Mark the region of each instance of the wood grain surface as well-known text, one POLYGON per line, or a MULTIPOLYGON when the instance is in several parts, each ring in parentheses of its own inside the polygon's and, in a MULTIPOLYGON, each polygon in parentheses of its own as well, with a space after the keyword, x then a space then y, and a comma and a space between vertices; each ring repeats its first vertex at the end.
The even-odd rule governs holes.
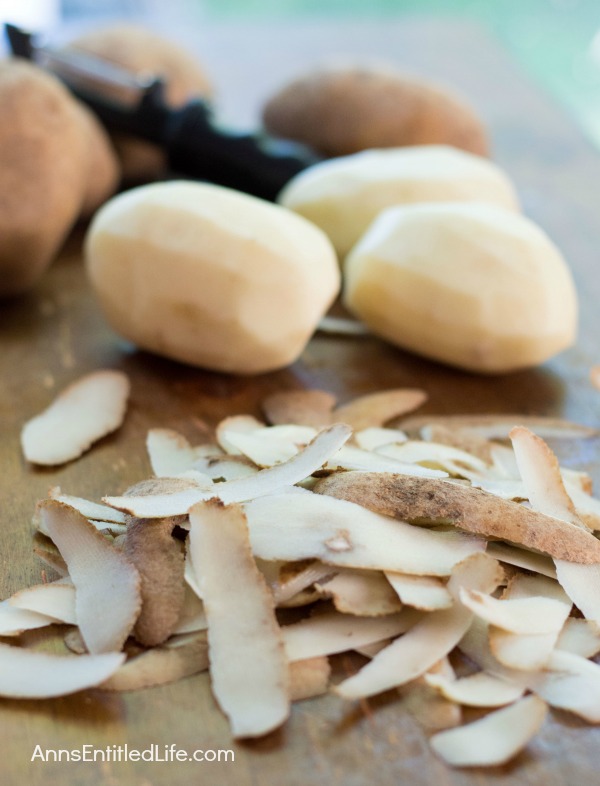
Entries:
MULTIPOLYGON (((185 34, 209 66, 220 90, 225 116, 249 124, 261 100, 281 81, 320 59, 337 54, 382 57, 454 84, 469 96, 492 127, 495 156, 517 183, 527 213, 544 227, 563 250, 573 269, 582 304, 578 346, 538 369, 502 377, 478 377, 419 359, 372 338, 337 338, 317 334, 298 362, 285 371, 251 378, 236 378, 185 367, 141 352, 121 341, 107 328, 88 289, 82 265, 82 228, 74 233, 58 261, 33 293, 0 305, 0 359, 1 597, 41 580, 42 565, 32 553, 31 518, 35 504, 53 484, 70 493, 93 498, 119 491, 150 472, 143 445, 148 427, 174 427, 198 442, 208 428, 226 415, 245 412, 259 415, 261 399, 271 391, 308 387, 326 388, 345 400, 356 394, 400 386, 423 387, 431 394, 423 412, 442 413, 488 412, 554 414, 598 426, 600 395, 589 383, 589 368, 600 361, 600 250, 600 158, 562 111, 528 81, 482 29, 438 20, 357 24, 320 23, 278 28, 216 27, 185 34), (132 380, 131 406, 123 428, 77 461, 52 470, 32 469, 21 456, 18 436, 23 422, 46 406, 58 390, 83 373, 103 367, 124 369, 132 380)), ((90 691, 50 701, 0 701, 0 782, 8 786, 70 784, 113 786, 202 783, 229 786, 295 786, 385 784, 486 786, 516 783, 549 786, 598 782, 600 732, 563 713, 553 713, 540 734, 511 765, 491 770, 455 771, 446 768, 429 750, 426 735, 395 691, 363 704, 344 703, 333 695, 297 704, 285 728, 253 744, 232 744, 226 723, 211 695, 206 673, 172 685, 124 695, 90 691), (234 749, 234 763, 44 763, 30 760, 36 745, 53 750, 127 744, 138 749, 174 744, 183 749, 234 749)), ((564 462, 587 468, 599 482, 598 439, 561 447, 564 462)), ((351 658, 341 657, 335 663, 341 673, 355 666, 351 658)))

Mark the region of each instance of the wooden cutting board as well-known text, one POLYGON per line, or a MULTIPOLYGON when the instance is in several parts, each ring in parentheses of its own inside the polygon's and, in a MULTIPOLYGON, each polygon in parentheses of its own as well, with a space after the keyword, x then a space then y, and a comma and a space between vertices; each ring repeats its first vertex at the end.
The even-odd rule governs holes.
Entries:
MULTIPOLYGON (((41 563, 33 556, 31 519, 35 503, 54 484, 66 492, 92 498, 121 490, 150 472, 143 445, 148 427, 174 427, 196 442, 223 416, 238 413, 260 414, 260 401, 271 391, 309 387, 326 388, 344 400, 358 394, 399 386, 423 387, 430 395, 424 413, 529 413, 561 416, 598 426, 600 395, 589 383, 589 368, 600 361, 599 207, 600 159, 572 122, 530 82, 482 29, 458 22, 390 20, 383 22, 301 24, 269 28, 226 25, 182 33, 208 64, 220 91, 225 117, 250 124, 262 99, 287 77, 326 57, 345 54, 390 59, 411 69, 452 83, 470 97, 492 128, 495 156, 517 183, 527 213, 545 227, 571 263, 581 299, 580 337, 576 347, 538 369, 502 377, 478 377, 422 360, 371 338, 338 338, 317 334, 298 362, 284 371, 252 378, 236 378, 189 368, 141 352, 119 340, 105 324, 88 289, 80 257, 83 230, 76 231, 54 266, 34 292, 0 306, 0 440, 2 597, 41 580, 41 563), (18 437, 22 422, 45 407, 57 391, 85 372, 104 367, 122 368, 132 379, 131 407, 124 427, 78 461, 57 469, 35 470, 23 462, 18 437)), ((122 696, 93 691, 50 701, 0 701, 0 783, 9 784, 138 785, 204 783, 243 786, 342 784, 480 785, 595 783, 600 765, 599 732, 564 713, 553 713, 536 740, 511 765, 490 771, 451 771, 428 750, 427 737, 394 692, 362 705, 346 704, 332 696, 298 704, 284 729, 252 744, 232 744, 227 726, 210 693, 206 673, 174 684, 122 696), (125 745, 143 750, 155 744, 164 759, 165 744, 184 749, 232 749, 234 762, 45 763, 31 758, 35 751, 125 745)), ((561 447, 564 463, 585 467, 599 480, 598 439, 561 447)), ((351 659, 338 658, 336 669, 352 669, 351 659)))

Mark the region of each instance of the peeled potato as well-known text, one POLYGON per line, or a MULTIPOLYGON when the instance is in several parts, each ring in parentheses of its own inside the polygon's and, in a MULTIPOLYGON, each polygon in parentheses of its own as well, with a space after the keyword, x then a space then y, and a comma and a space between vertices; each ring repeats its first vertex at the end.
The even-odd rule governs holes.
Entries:
MULTIPOLYGON (((165 98, 167 103, 174 108, 181 106, 187 101, 198 96, 207 97, 213 92, 206 73, 196 59, 181 47, 145 28, 127 24, 117 24, 104 29, 94 30, 79 37, 70 43, 69 48, 79 49, 112 62, 128 70, 135 75, 151 75, 163 78, 165 82, 165 98)), ((164 153, 155 145, 125 134, 114 134, 113 141, 120 158, 124 178, 129 181, 140 182, 156 179, 164 175, 167 165, 164 153)), ((119 101, 123 96, 116 87, 111 96, 119 101)))
POLYGON ((488 202, 512 210, 518 210, 518 201, 514 188, 506 175, 498 167, 488 160, 450 147, 430 145, 367 151, 317 164, 300 173, 291 180, 277 198, 280 203, 307 218, 325 231, 342 257, 347 254, 379 213, 391 205, 423 202, 476 201, 488 202))
POLYGON ((96 215, 86 238, 86 260, 90 279, 110 324, 116 331, 139 346, 174 359, 216 370, 245 374, 265 372, 288 365, 297 358, 338 291, 341 277, 334 251, 325 235, 310 223, 283 208, 239 192, 209 184, 176 181, 139 187, 113 198, 96 215))
POLYGON ((451 145, 479 155, 486 155, 488 151, 487 135, 483 123, 466 101, 453 91, 420 78, 399 72, 392 67, 387 68, 364 65, 315 70, 286 85, 268 101, 263 110, 263 124, 270 134, 300 141, 313 147, 326 156, 348 155, 369 148, 396 147, 407 145, 440 144, 451 145))
POLYGON ((82 203, 87 171, 88 139, 82 128, 79 106, 57 79, 24 60, 13 59, 0 62, 0 232, 0 297, 20 294, 33 286, 53 259, 77 217, 82 203))
POLYGON ((401 347, 468 370, 486 373, 508 372, 541 363, 572 344, 576 336, 577 300, 571 274, 559 251, 539 227, 522 216, 484 204, 449 203, 394 207, 382 213, 345 261, 345 305, 380 336, 401 347))

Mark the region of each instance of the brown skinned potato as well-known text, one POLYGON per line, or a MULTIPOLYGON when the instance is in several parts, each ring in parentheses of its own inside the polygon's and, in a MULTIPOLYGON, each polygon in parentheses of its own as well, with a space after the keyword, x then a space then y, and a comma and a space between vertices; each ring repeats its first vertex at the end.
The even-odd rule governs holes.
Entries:
MULTIPOLYGON (((68 47, 83 50, 91 54, 108 60, 136 74, 155 75, 165 79, 165 99, 171 107, 179 107, 192 98, 200 96, 207 97, 212 93, 211 85, 203 69, 192 56, 178 46, 148 30, 134 25, 119 24, 100 30, 94 30, 72 41, 68 47)), ((124 180, 131 182, 144 182, 160 178, 165 174, 167 164, 163 153, 154 144, 123 134, 114 134, 113 141, 121 162, 124 180)), ((112 97, 121 98, 117 89, 112 97)))
POLYGON ((364 65, 314 70, 285 86, 268 101, 263 110, 263 122, 266 130, 273 135, 296 140, 311 146, 327 157, 347 155, 369 148, 394 147, 409 145, 442 144, 454 146, 478 155, 488 155, 488 144, 486 130, 481 120, 467 103, 451 90, 420 78, 399 72, 394 69, 364 65))
POLYGON ((82 218, 87 219, 111 196, 116 192, 121 176, 119 161, 108 134, 92 112, 84 104, 77 104, 80 113, 83 131, 87 138, 88 147, 87 158, 87 176, 80 213, 82 218))
POLYGON ((21 294, 35 283, 52 260, 79 214, 82 202, 87 172, 88 137, 82 132, 81 111, 67 91, 56 79, 25 61, 7 60, 0 63, 0 183, 0 297, 21 294))

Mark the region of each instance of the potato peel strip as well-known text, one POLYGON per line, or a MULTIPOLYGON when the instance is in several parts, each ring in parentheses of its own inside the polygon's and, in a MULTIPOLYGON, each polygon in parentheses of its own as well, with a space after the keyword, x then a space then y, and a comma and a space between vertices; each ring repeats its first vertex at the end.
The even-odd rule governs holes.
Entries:
POLYGON ((416 576, 388 571, 385 575, 403 603, 415 608, 427 611, 437 610, 450 607, 452 603, 452 597, 443 583, 437 578, 430 576, 416 576))
POLYGON ((98 685, 110 677, 124 661, 126 655, 119 653, 109 653, 98 655, 58 656, 0 644, 0 696, 15 698, 47 698, 65 695, 98 685))
MULTIPOLYGON (((205 457, 207 450, 193 448, 185 437, 172 429, 157 429, 149 430, 147 435, 146 444, 147 451, 154 474, 158 477, 171 477, 179 475, 191 469, 197 459, 205 457)), ((215 446, 214 451, 217 455, 221 453, 220 449, 215 446)))
POLYGON ((535 634, 558 633, 562 627, 570 611, 570 605, 551 598, 539 597, 498 599, 475 590, 462 589, 460 593, 461 602, 475 614, 488 622, 509 632, 520 634, 535 634))
POLYGON ((203 632, 179 637, 162 645, 146 651, 122 664, 111 677, 100 686, 101 690, 114 691, 131 691, 158 685, 163 685, 208 669, 208 648, 206 634, 203 632))
POLYGON ((9 600, 0 601, 0 636, 15 636, 19 635, 26 630, 31 630, 47 626, 58 621, 53 617, 26 609, 19 608, 11 604, 9 600))
POLYGON ((416 416, 403 420, 399 427, 413 433, 426 426, 437 425, 472 432, 483 438, 494 439, 503 439, 507 438, 511 429, 518 424, 534 429, 541 436, 559 438, 586 438, 595 436, 599 433, 597 429, 560 419, 519 414, 509 415, 488 414, 490 415, 464 415, 416 416))
POLYGON ((523 695, 524 687, 513 685, 506 681, 482 671, 461 679, 452 680, 436 674, 425 674, 425 680, 429 685, 439 690, 443 696, 450 700, 463 705, 479 707, 491 707, 502 706, 512 703, 523 695))
POLYGON ((336 612, 324 613, 291 625, 282 626, 282 634, 287 657, 291 662, 343 652, 372 644, 405 632, 420 619, 419 615, 411 611, 404 611, 397 614, 374 618, 356 618, 336 612))
POLYGON ((91 654, 119 651, 133 627, 141 608, 140 577, 134 566, 95 529, 78 511, 54 500, 45 500, 39 504, 39 512, 52 539, 59 549, 68 566, 70 577, 75 587, 76 597, 75 602, 77 622, 88 650, 91 654))
POLYGON ((263 470, 252 476, 216 484, 214 490, 188 489, 170 494, 160 495, 105 497, 103 501, 109 505, 141 518, 153 518, 184 514, 195 504, 214 497, 219 499, 226 504, 244 501, 275 492, 285 486, 294 485, 309 476, 323 465, 347 440, 351 434, 350 428, 341 424, 337 424, 321 431, 307 447, 288 461, 263 470))
POLYGON ((485 544, 483 540, 462 533, 430 531, 382 516, 352 503, 322 495, 299 491, 295 495, 281 494, 255 499, 245 505, 252 548, 255 555, 263 559, 279 559, 294 560, 315 558, 332 565, 394 571, 424 575, 449 575, 455 565, 470 554, 483 550, 485 544))
MULTIPOLYGON (((405 634, 376 655, 362 670, 337 686, 336 692, 343 697, 351 699, 370 696, 388 689, 402 685, 422 675, 454 648, 468 630, 472 617, 470 611, 457 603, 451 608, 429 613, 405 634)), ((497 561, 482 553, 469 557, 455 567, 449 583, 449 591, 456 597, 460 588, 484 590, 490 592, 496 588, 503 574, 497 561)))
POLYGON ((389 473, 347 472, 319 480, 314 491, 352 501, 383 514, 404 520, 450 523, 461 529, 490 537, 509 540, 565 560, 586 563, 600 562, 600 542, 588 531, 574 525, 529 509, 477 489, 442 480, 411 477, 389 473))
POLYGON ((347 614, 370 617, 387 615, 401 610, 402 605, 398 597, 382 572, 378 571, 355 571, 343 569, 332 578, 319 582, 316 586, 325 598, 331 598, 334 605, 337 610, 347 614))
POLYGON ((492 766, 502 764, 509 760, 521 750, 539 730, 547 714, 547 704, 536 696, 529 696, 505 708, 494 712, 477 721, 458 728, 445 731, 433 736, 430 741, 433 750, 451 766, 492 766))
POLYGON ((130 386, 127 377, 121 371, 103 370, 86 375, 62 391, 46 410, 26 423, 22 431, 21 440, 24 456, 31 462, 43 465, 58 465, 78 457, 90 447, 95 441, 117 429, 123 421, 130 386))
POLYGON ((536 693, 553 707, 570 711, 592 723, 600 723, 600 668, 597 664, 577 655, 559 650, 555 650, 546 664, 543 671, 532 673, 507 668, 498 663, 490 651, 488 642, 487 625, 480 621, 476 621, 459 644, 459 648, 481 668, 516 685, 526 688, 536 693))
POLYGON ((171 535, 175 524, 175 519, 142 520, 133 518, 128 524, 123 553, 136 568, 140 576, 141 582, 140 589, 142 601, 141 610, 135 625, 134 632, 136 639, 145 646, 157 645, 166 641, 176 628, 183 606, 185 593, 184 574, 184 556, 180 543, 171 535))
MULTIPOLYGON (((558 471, 556 458, 549 447, 527 429, 521 428, 511 432, 517 463, 533 505, 543 512, 550 510, 556 515, 567 521, 578 520, 573 505, 558 471), (550 481, 553 486, 553 494, 550 500, 546 498, 545 491, 550 481), (536 466, 536 471, 532 471, 532 466, 536 466)), ((559 582, 567 594, 588 620, 600 625, 600 564, 576 564, 560 559, 555 559, 555 565, 559 582)), ((600 563, 600 559, 595 559, 595 563, 600 563)))
POLYGON ((600 651, 600 628, 594 623, 588 620, 573 618, 569 618, 566 622, 558 638, 556 648, 562 650, 588 658, 595 657, 600 651))
POLYGON ((323 656, 293 662, 289 664, 290 688, 291 701, 297 701, 312 698, 327 692, 331 669, 328 659, 323 656))
POLYGON ((545 514, 580 527, 585 526, 577 514, 572 501, 566 491, 560 471, 559 463, 555 455, 544 441, 524 427, 514 427, 509 434, 512 442, 518 468, 532 506, 536 510, 545 514))
POLYGON ((520 670, 534 671, 543 668, 548 661, 556 644, 560 633, 566 623, 572 605, 570 600, 558 582, 539 575, 529 575, 518 573, 511 578, 502 596, 502 600, 511 600, 526 599, 536 602, 543 600, 561 604, 555 608, 555 625, 547 625, 550 629, 544 633, 534 632, 537 622, 521 633, 508 632, 500 627, 490 628, 489 637, 490 648, 497 660, 506 666, 520 670), (562 613, 559 609, 562 604, 562 613))
POLYGON ((245 517, 241 506, 226 506, 215 500, 194 506, 190 512, 190 546, 193 567, 201 590, 207 620, 211 682, 216 699, 229 720, 234 737, 260 736, 282 725, 290 711, 288 664, 279 627, 275 617, 273 598, 253 559, 249 544, 245 517), (224 583, 222 579, 226 573, 230 579, 224 583))
POLYGON ((356 431, 371 427, 383 426, 386 422, 404 415, 422 405, 428 397, 424 390, 406 388, 378 392, 358 397, 347 403, 339 406, 333 411, 333 417, 336 421, 348 423, 356 431))
POLYGON ((279 425, 293 423, 299 425, 319 428, 331 424, 332 420, 331 414, 337 398, 328 392, 314 389, 312 390, 297 390, 276 392, 267 397, 262 403, 263 410, 269 422, 274 425, 279 425))
POLYGON ((7 601, 14 607, 45 615, 63 623, 76 624, 75 601, 75 591, 73 585, 59 581, 56 582, 38 585, 17 592, 7 601))

